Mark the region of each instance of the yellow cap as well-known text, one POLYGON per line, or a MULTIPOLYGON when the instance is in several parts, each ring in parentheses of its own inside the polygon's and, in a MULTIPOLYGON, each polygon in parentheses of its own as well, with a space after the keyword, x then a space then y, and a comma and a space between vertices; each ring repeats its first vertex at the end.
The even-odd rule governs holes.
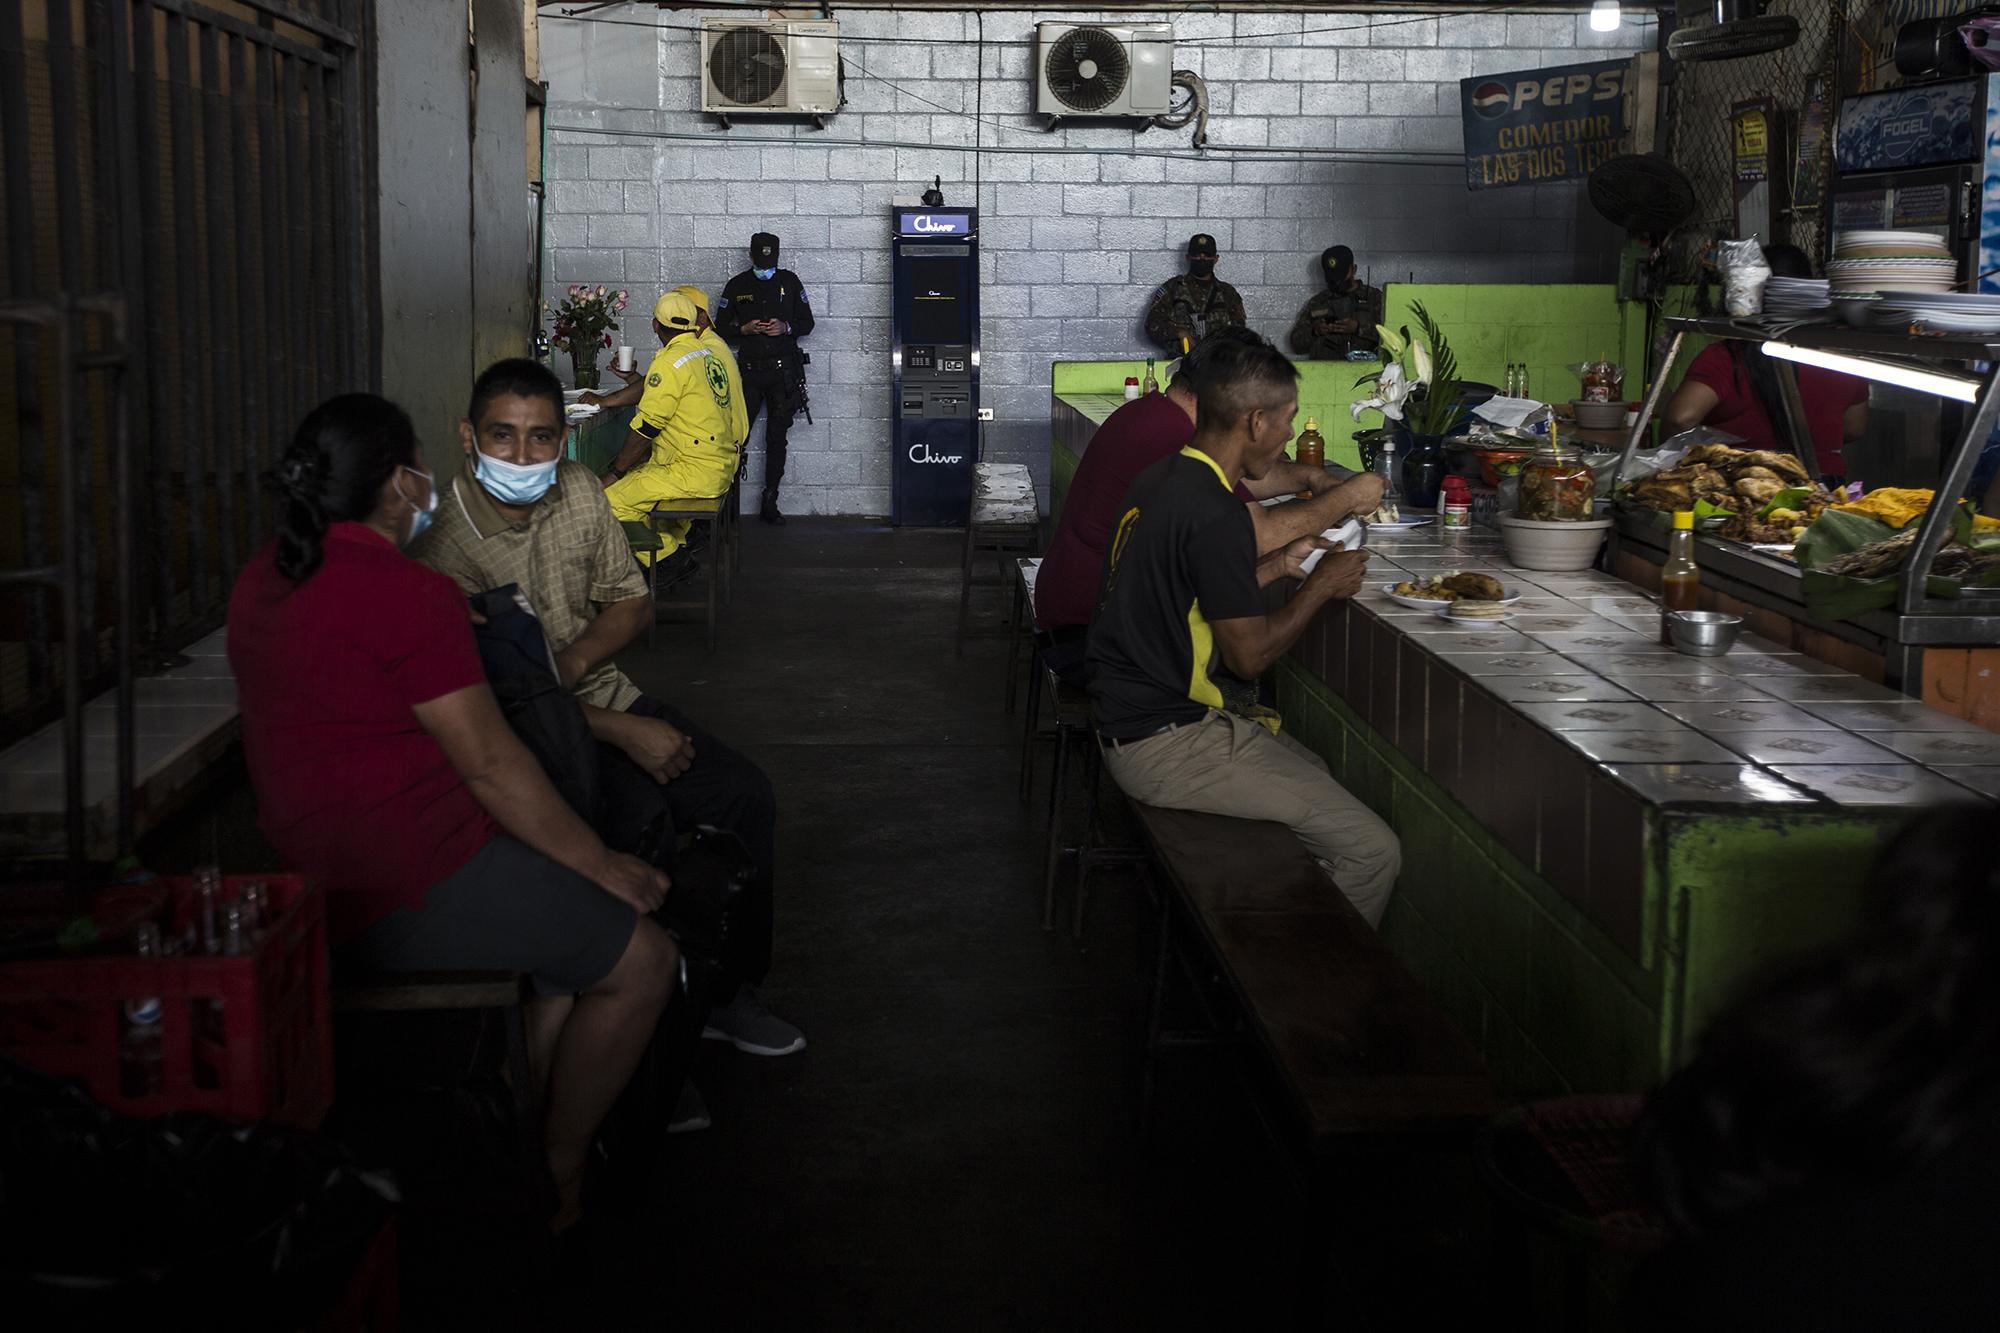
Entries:
POLYGON ((707 314, 711 312, 712 308, 707 294, 700 288, 691 284, 685 284, 673 289, 674 294, 687 297, 701 313, 707 314))
POLYGON ((1308 431, 1318 431, 1316 418, 1309 418, 1305 422, 1304 429, 1308 431))
POLYGON ((1690 510, 1688 511, 1675 511, 1673 515, 1673 527, 1677 530, 1693 530, 1695 514, 1690 510))
POLYGON ((686 295, 677 290, 663 294, 656 303, 653 312, 653 319, 668 329, 670 333, 677 331, 690 331, 696 328, 697 305, 686 295))

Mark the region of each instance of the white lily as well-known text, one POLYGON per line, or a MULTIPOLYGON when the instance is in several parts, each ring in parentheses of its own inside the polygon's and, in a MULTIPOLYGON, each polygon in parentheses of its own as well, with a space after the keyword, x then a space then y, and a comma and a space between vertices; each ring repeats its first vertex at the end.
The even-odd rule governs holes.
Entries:
POLYGON ((1416 385, 1429 385, 1432 374, 1432 361, 1430 351, 1421 340, 1413 339, 1410 348, 1414 364, 1416 385))
POLYGON ((1414 386, 1406 378, 1398 361, 1391 361, 1384 365, 1375 386, 1377 392, 1373 397, 1355 402, 1350 408, 1351 418, 1358 422, 1366 411, 1378 411, 1388 420, 1400 422, 1403 418, 1403 404, 1414 386))

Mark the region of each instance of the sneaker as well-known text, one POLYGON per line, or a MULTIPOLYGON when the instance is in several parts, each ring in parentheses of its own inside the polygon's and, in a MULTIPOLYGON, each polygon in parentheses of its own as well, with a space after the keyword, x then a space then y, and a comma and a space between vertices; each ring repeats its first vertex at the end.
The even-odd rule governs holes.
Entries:
POLYGON ((700 570, 700 564, 686 547, 682 547, 658 563, 654 573, 654 591, 656 596, 667 591, 694 576, 700 570))
POLYGON ((674 1110, 668 1121, 667 1131, 670 1135, 701 1131, 711 1127, 712 1121, 704 1100, 691 1079, 684 1079, 674 1110))
POLYGON ((806 1046, 806 1038, 798 1028, 776 1016, 766 1009, 752 988, 746 985, 741 987, 729 1005, 713 1009, 701 1035, 706 1039, 730 1041, 739 1051, 760 1056, 782 1056, 797 1052, 806 1046))

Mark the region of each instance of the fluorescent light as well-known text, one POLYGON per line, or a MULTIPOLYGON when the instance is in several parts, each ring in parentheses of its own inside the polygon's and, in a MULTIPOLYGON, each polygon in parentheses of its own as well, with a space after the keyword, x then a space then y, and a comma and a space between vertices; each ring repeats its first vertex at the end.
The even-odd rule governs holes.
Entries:
POLYGON ((1593 31, 1608 32, 1617 30, 1622 20, 1621 8, 1618 0, 1593 0, 1590 16, 1590 25, 1593 31))
POLYGON ((1878 382, 1896 385, 1966 402, 1975 401, 1981 382, 1963 377, 1848 354, 1801 347, 1783 342, 1766 342, 1762 348, 1767 355, 1848 374, 1878 382))

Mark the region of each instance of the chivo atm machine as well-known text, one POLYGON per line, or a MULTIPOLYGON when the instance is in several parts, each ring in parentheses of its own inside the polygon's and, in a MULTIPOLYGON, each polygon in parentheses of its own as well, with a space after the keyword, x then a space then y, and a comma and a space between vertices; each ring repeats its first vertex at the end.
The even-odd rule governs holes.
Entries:
POLYGON ((968 515, 973 465, 977 451, 979 334, 976 210, 969 208, 898 206, 893 209, 893 519, 897 525, 944 526, 964 524, 968 515))

